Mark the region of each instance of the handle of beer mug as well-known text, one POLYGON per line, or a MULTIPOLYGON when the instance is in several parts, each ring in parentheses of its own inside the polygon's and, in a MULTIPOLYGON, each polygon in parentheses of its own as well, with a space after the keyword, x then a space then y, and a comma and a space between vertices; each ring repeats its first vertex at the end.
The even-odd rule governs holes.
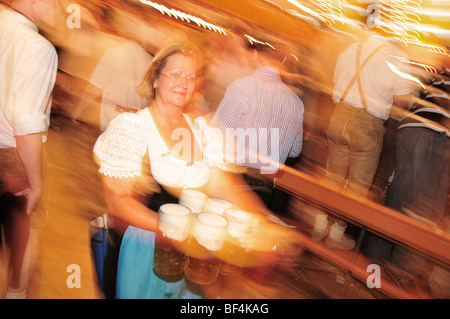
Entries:
POLYGON ((159 236, 157 236, 156 241, 160 243, 161 244, 170 244, 171 247, 175 249, 179 252, 184 254, 187 255, 188 249, 188 240, 186 241, 178 242, 180 241, 173 240, 168 237, 160 230, 158 230, 159 234, 159 236))
POLYGON ((287 266, 295 266, 299 263, 297 261, 299 256, 303 253, 304 249, 300 244, 298 244, 294 241, 287 239, 287 236, 282 236, 276 240, 273 246, 272 245, 272 249, 276 254, 278 259, 278 263, 287 266))
POLYGON ((286 230, 286 234, 282 234, 276 237, 272 249, 276 254, 279 259, 279 262, 288 265, 296 265, 296 256, 300 255, 303 251, 303 248, 295 244, 298 242, 295 239, 295 231, 297 227, 294 225, 290 225, 286 223, 278 217, 274 215, 268 215, 267 219, 279 225, 286 230))
POLYGON ((280 225, 285 227, 292 228, 296 228, 296 226, 295 225, 291 225, 287 224, 282 220, 278 217, 274 215, 267 215, 267 219, 280 225))

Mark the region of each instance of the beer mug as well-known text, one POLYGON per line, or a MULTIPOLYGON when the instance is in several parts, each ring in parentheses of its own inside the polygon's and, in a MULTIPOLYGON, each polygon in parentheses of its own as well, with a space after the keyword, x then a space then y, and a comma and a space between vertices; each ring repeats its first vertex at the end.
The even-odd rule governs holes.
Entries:
POLYGON ((233 207, 233 204, 225 200, 218 198, 209 198, 205 201, 203 212, 215 213, 220 215, 224 215, 223 214, 225 210, 233 207))
POLYGON ((158 224, 156 232, 155 245, 153 259, 153 269, 157 274, 169 277, 181 275, 184 271, 186 260, 186 256, 185 252, 188 245, 191 223, 191 213, 190 209, 182 205, 169 203, 163 205, 159 208, 158 217, 158 224))
POLYGON ((224 217, 214 213, 201 213, 196 216, 195 221, 192 227, 185 273, 186 278, 192 282, 197 284, 206 285, 214 283, 217 279, 220 267, 220 260, 218 255, 222 248, 227 232, 227 228, 228 222, 224 217))
POLYGON ((228 209, 223 213, 228 222, 228 226, 227 237, 224 245, 222 258, 223 258, 220 269, 220 274, 228 276, 233 276, 241 274, 245 265, 248 250, 252 248, 252 238, 251 234, 253 225, 253 217, 250 213, 237 209, 228 209))
POLYGON ((180 195, 179 202, 182 205, 187 207, 195 214, 202 212, 204 204, 207 199, 207 195, 199 191, 190 189, 184 189, 186 190, 182 190, 180 195))

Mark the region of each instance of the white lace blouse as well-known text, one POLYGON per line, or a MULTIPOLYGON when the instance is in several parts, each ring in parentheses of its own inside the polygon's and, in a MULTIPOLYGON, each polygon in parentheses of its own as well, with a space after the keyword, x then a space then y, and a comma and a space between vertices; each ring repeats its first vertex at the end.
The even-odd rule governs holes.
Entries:
MULTIPOLYGON (((151 172, 154 178, 159 184, 170 187, 185 188, 197 188, 203 186, 208 182, 210 175, 209 162, 205 159, 191 163, 173 156, 158 131, 149 110, 146 108, 136 113, 121 113, 111 121, 107 129, 97 140, 94 147, 94 152, 100 160, 100 166, 99 173, 108 177, 123 178, 140 176, 142 171, 143 159, 147 150, 149 156, 151 172)), ((185 116, 195 135, 195 130, 189 117, 185 116)))

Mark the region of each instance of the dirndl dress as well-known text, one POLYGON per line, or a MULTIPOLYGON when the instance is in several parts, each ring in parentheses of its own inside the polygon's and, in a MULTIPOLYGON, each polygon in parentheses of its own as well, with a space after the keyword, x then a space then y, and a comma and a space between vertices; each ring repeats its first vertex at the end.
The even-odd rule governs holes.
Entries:
MULTIPOLYGON (((155 232, 144 230, 133 226, 129 226, 124 234, 120 249, 117 271, 116 298, 119 299, 201 299, 202 295, 198 287, 186 282, 184 276, 176 281, 167 281, 156 274, 152 268, 154 248, 155 246, 155 232)), ((167 203, 178 203, 178 199, 170 195, 161 187, 161 192, 154 195, 150 201, 148 207, 157 212, 161 205, 167 203)))

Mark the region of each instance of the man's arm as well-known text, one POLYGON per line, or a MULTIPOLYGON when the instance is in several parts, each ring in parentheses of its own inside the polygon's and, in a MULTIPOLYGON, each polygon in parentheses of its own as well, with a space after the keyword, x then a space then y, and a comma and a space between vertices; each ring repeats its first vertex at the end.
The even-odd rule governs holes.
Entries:
POLYGON ((30 214, 36 207, 41 197, 43 189, 42 178, 42 138, 40 133, 26 135, 16 136, 17 150, 21 159, 24 169, 26 173, 29 185, 30 187, 15 194, 17 196, 24 195, 27 199, 27 214, 30 214))
POLYGON ((299 156, 302 150, 303 146, 303 130, 301 129, 298 133, 292 146, 289 152, 289 153, 288 157, 293 158, 295 158, 299 156))
POLYGON ((43 190, 42 171, 42 137, 41 132, 45 132, 48 128, 47 118, 50 114, 50 109, 51 105, 50 100, 56 77, 57 65, 58 60, 55 48, 49 43, 45 41, 41 41, 37 43, 32 43, 27 47, 26 54, 23 58, 16 80, 14 84, 15 100, 13 133, 15 137, 17 150, 21 159, 28 181, 29 187, 15 194, 18 196, 22 195, 26 197, 28 201, 27 206, 27 213, 30 214, 39 202, 43 190))
POLYGON ((406 94, 404 95, 398 95, 394 96, 393 103, 393 104, 390 111, 390 115, 394 118, 399 120, 400 119, 409 114, 408 108, 409 109, 415 99, 413 94, 406 94))

